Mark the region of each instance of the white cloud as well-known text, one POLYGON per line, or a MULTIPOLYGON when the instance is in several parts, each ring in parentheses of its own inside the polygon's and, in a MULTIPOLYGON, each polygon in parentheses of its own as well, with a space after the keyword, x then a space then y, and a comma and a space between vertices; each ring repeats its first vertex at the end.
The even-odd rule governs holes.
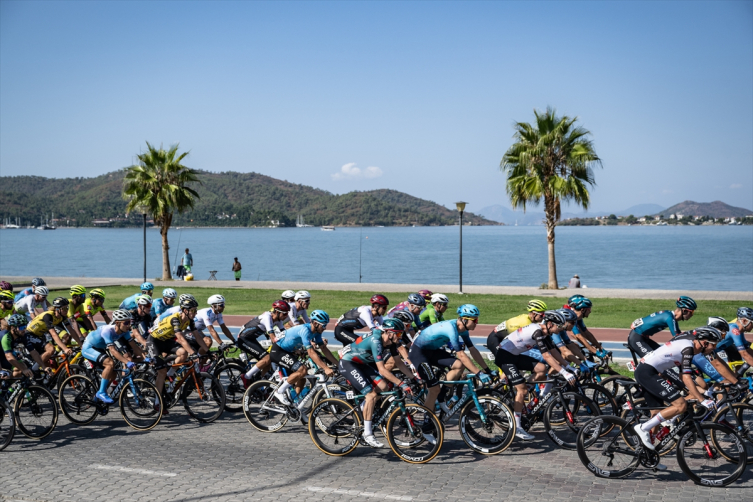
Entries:
POLYGON ((364 169, 357 167, 355 163, 347 163, 341 167, 340 172, 331 175, 333 180, 364 178, 369 178, 367 179, 376 178, 382 176, 383 172, 379 167, 374 166, 370 166, 364 169))
POLYGON ((728 188, 733 189, 743 188, 742 187, 743 185, 741 184, 733 184, 728 188))

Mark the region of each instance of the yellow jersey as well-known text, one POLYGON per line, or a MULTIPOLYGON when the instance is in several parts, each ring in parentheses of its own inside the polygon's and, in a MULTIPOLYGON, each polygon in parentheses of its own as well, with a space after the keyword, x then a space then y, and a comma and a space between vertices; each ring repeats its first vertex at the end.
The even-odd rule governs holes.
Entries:
POLYGON ((505 330, 509 333, 512 333, 523 327, 530 325, 532 322, 528 314, 522 314, 512 318, 498 325, 495 329, 496 332, 500 332, 505 330))
POLYGON ((158 322, 157 327, 152 330, 151 335, 154 339, 161 340, 168 340, 175 337, 175 333, 179 331, 193 331, 196 329, 193 319, 181 320, 181 312, 177 312, 165 317, 158 322))
MULTIPOLYGON (((87 298, 83 304, 84 316, 93 316, 100 312, 104 312, 105 310, 103 306, 94 306, 91 298, 87 298)), ((69 310, 69 316, 70 314, 70 308, 69 310)))
POLYGON ((79 306, 74 306, 73 301, 69 301, 68 317, 73 319, 77 321, 82 317, 86 317, 85 308, 85 302, 78 305, 79 306))
POLYGON ((37 316, 31 320, 26 329, 27 331, 39 336, 41 336, 47 333, 56 326, 61 326, 68 318, 64 316, 60 317, 54 315, 53 310, 51 309, 37 316))

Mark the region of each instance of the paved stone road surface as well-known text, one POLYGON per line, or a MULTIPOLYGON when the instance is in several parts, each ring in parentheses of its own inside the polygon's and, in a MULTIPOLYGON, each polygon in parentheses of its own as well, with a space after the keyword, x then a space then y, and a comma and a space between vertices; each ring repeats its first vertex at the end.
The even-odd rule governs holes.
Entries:
POLYGON ((525 445, 516 443, 500 455, 487 457, 471 453, 459 437, 456 427, 449 428, 443 449, 435 460, 421 467, 399 461, 389 449, 376 451, 360 446, 349 457, 333 458, 318 451, 301 425, 289 425, 276 434, 263 434, 252 428, 241 414, 226 414, 213 424, 201 425, 190 420, 183 409, 178 407, 154 431, 142 433, 132 430, 114 412, 83 428, 68 423, 62 415, 57 429, 45 441, 32 441, 18 434, 6 450, 0 452, 0 500, 51 501, 288 501, 412 500, 416 501, 525 500, 547 502, 564 500, 669 501, 740 501, 753 499, 753 476, 750 468, 738 482, 728 488, 715 489, 696 486, 687 480, 672 457, 666 460, 669 470, 660 474, 641 468, 628 479, 604 480, 594 477, 581 465, 575 452, 555 448, 540 429, 534 430, 537 440, 525 445))

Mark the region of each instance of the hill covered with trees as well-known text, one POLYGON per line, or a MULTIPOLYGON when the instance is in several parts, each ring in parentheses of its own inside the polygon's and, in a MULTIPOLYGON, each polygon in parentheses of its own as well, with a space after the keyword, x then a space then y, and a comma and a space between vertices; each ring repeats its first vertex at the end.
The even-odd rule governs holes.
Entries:
MULTIPOLYGON (((226 172, 222 173, 200 172, 202 184, 195 187, 201 196, 194 210, 175 217, 173 226, 269 226, 279 222, 279 226, 294 226, 299 214, 309 225, 366 226, 431 226, 452 225, 457 223, 457 212, 435 203, 400 192, 387 189, 349 193, 338 195, 308 186, 291 183, 256 173, 226 172)), ((53 214, 59 225, 80 226, 94 226, 94 221, 111 226, 141 225, 141 215, 125 215, 126 201, 121 197, 124 174, 122 170, 91 178, 47 178, 35 176, 0 177, 0 218, 21 219, 23 223, 39 224, 40 218, 48 218, 53 214)), ((497 223, 471 213, 465 213, 464 221, 474 225, 493 225, 497 223)))

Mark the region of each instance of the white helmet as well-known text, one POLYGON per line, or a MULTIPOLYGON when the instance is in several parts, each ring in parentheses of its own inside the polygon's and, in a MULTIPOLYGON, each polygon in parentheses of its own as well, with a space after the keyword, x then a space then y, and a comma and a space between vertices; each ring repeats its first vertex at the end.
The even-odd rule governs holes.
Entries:
POLYGON ((113 315, 112 320, 115 322, 129 320, 133 319, 133 317, 130 311, 122 309, 118 309, 113 312, 113 315))
POLYGON ((294 298, 296 301, 304 299, 310 299, 311 297, 310 293, 308 291, 302 290, 296 293, 294 298))
POLYGON ((40 295, 45 297, 49 295, 49 290, 47 287, 43 286, 38 286, 34 288, 34 294, 40 295))
POLYGON ((208 305, 214 305, 218 304, 223 305, 225 304, 225 298, 221 295, 217 294, 209 297, 207 301, 208 305))
POLYGON ((436 293, 431 296, 431 303, 434 304, 436 303, 447 304, 449 303, 449 300, 447 296, 442 294, 436 293))
POLYGON ((289 301, 293 301, 295 297, 296 293, 292 290, 287 290, 282 293, 281 298, 284 300, 289 301))
POLYGON ((171 288, 167 288, 163 290, 162 294, 163 298, 175 298, 177 297, 177 293, 175 289, 171 288))

